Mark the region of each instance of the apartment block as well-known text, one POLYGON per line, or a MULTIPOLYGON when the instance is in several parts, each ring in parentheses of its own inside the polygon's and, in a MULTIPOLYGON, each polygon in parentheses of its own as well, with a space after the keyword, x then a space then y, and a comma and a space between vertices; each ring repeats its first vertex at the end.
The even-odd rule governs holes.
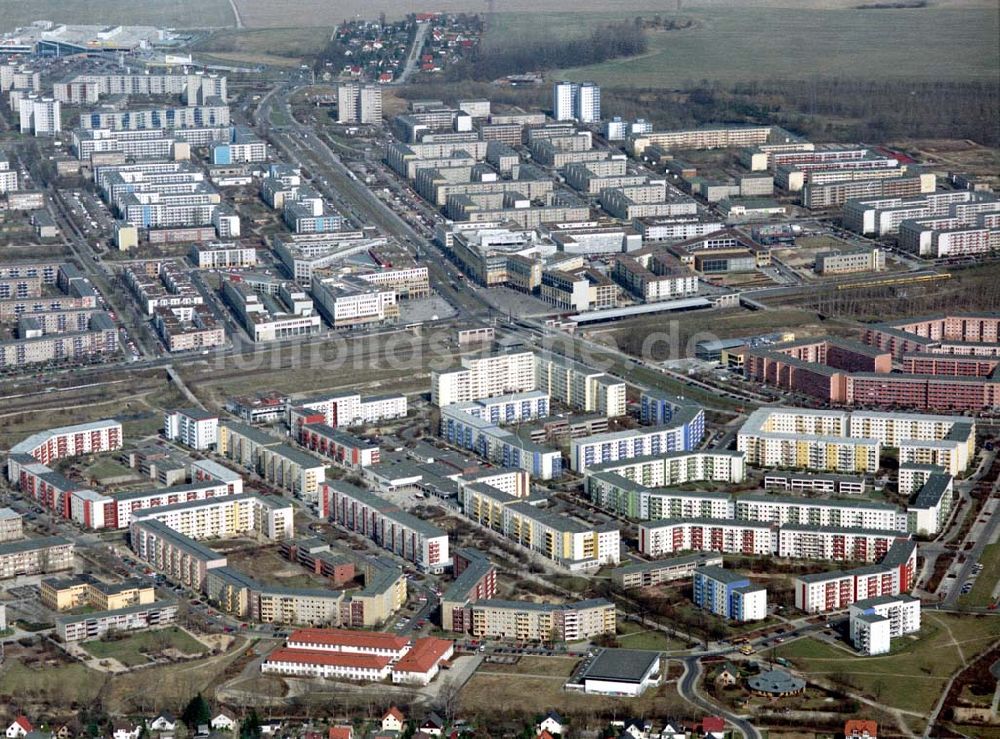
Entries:
POLYGON ((822 559, 828 561, 851 561, 876 562, 882 559, 896 539, 906 539, 910 536, 897 530, 879 530, 799 524, 786 524, 779 529, 777 555, 784 557, 811 559, 822 559))
POLYGON ((300 428, 298 442, 311 451, 321 454, 348 468, 358 469, 380 463, 380 455, 378 443, 344 432, 323 424, 306 424, 300 428))
POLYGON ((794 579, 795 604, 797 608, 808 613, 820 613, 844 609, 856 601, 882 596, 895 596, 909 591, 915 582, 917 544, 913 541, 897 539, 890 547, 880 562, 850 570, 818 573, 798 576, 794 579))
POLYGON ((74 559, 74 546, 72 542, 57 536, 38 538, 7 542, 0 544, 0 579, 6 579, 23 575, 33 575, 49 573, 72 568, 74 559))
POLYGON ((133 511, 131 529, 148 521, 157 521, 166 525, 175 532, 194 540, 229 538, 246 534, 256 534, 265 539, 276 541, 291 538, 294 532, 292 505, 274 496, 262 496, 255 494, 240 494, 153 507, 139 511, 133 511))
POLYGON ((470 606, 471 635, 477 638, 507 639, 520 641, 563 642, 572 642, 590 639, 605 634, 616 633, 616 615, 614 605, 605 599, 593 599, 567 604, 550 604, 490 599, 478 601, 470 606))
POLYGON ((869 656, 889 653, 892 639, 920 631, 920 601, 916 598, 906 595, 880 597, 858 601, 851 605, 849 611, 849 626, 852 643, 859 652, 869 656))
POLYGON ((777 551, 777 533, 775 527, 769 523, 730 519, 704 518, 676 518, 644 522, 639 525, 639 552, 650 557, 658 557, 684 551, 707 552, 719 552, 728 554, 769 555, 777 551))
POLYGON ((56 633, 64 643, 99 639, 112 632, 118 633, 149 629, 172 624, 176 621, 177 603, 172 600, 162 600, 156 602, 142 603, 111 610, 104 610, 76 615, 63 615, 56 618, 56 633))
POLYGON ((721 617, 739 622, 746 622, 764 619, 767 615, 767 602, 766 591, 764 587, 752 585, 748 578, 716 566, 707 565, 695 569, 692 576, 693 590, 693 600, 696 606, 721 617))
POLYGON ((486 555, 475 549, 457 549, 453 553, 455 579, 441 596, 441 628, 446 631, 467 632, 471 630, 471 618, 470 605, 480 600, 489 600, 496 596, 496 568, 486 555))
POLYGON ((255 472, 272 484, 305 499, 315 499, 325 475, 325 466, 320 459, 282 443, 279 438, 237 422, 224 421, 219 424, 217 452, 246 469, 255 472))
POLYGON ((101 611, 116 610, 139 604, 146 605, 154 602, 156 589, 147 581, 135 579, 114 583, 103 582, 88 574, 51 578, 40 581, 40 598, 43 606, 56 611, 66 611, 85 606, 89 606, 101 611))
POLYGON ((592 465, 645 456, 691 450, 697 447, 704 435, 704 411, 701 407, 688 406, 675 413, 668 424, 654 427, 641 427, 636 429, 595 435, 570 441, 570 466, 574 471, 583 472, 592 465))
POLYGON ((695 554, 674 556, 650 562, 636 562, 614 569, 611 574, 612 582, 619 587, 627 590, 648 587, 689 577, 699 568, 705 566, 713 566, 721 568, 723 564, 723 556, 714 554, 699 553, 695 554))
POLYGON ((177 441, 193 449, 204 450, 216 445, 218 433, 218 415, 198 408, 187 408, 166 413, 164 419, 164 436, 169 440, 177 441))
POLYGON ((23 517, 11 508, 0 508, 0 543, 19 540, 23 537, 23 517))
POLYGON ((617 564, 620 560, 620 531, 612 525, 593 527, 580 521, 554 512, 540 505, 540 501, 527 502, 522 498, 483 483, 462 485, 462 510, 466 516, 478 524, 502 535, 506 538, 571 570, 593 570, 607 564, 617 564))
POLYGON ((402 510, 394 504, 364 489, 351 484, 327 479, 322 486, 322 497, 321 511, 328 511, 331 521, 353 532, 365 536, 384 548, 413 563, 421 570, 434 573, 440 572, 451 565, 448 536, 446 532, 402 510))

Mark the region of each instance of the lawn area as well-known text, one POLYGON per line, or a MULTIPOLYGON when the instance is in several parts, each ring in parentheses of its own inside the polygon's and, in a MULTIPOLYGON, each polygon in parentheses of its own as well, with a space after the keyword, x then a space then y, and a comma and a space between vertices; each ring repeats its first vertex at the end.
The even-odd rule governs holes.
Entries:
POLYGON ((460 694, 460 709, 464 713, 482 716, 504 706, 505 717, 516 712, 526 715, 541 714, 557 705, 561 714, 569 716, 583 714, 593 716, 596 711, 609 713, 616 710, 619 715, 668 715, 684 711, 686 705, 676 692, 674 684, 665 685, 655 690, 649 690, 639 698, 616 698, 565 692, 563 688, 566 678, 562 676, 536 676, 503 674, 479 674, 483 670, 499 667, 484 664, 463 687, 460 694))
POLYGON ((506 673, 520 675, 537 675, 555 677, 565 679, 569 677, 579 662, 578 658, 564 657, 545 657, 523 656, 514 664, 508 664, 484 662, 479 668, 479 672, 490 673, 506 673))
POLYGON ((49 19, 58 23, 81 24, 119 24, 190 28, 195 27, 204 28, 234 25, 234 18, 228 0, 174 0, 170 2, 136 2, 132 0, 26 0, 0 0, 0 30, 7 31, 40 19, 49 19))
POLYGON ((179 628, 173 627, 166 629, 154 630, 136 633, 119 640, 100 640, 83 643, 83 648, 95 657, 100 659, 113 658, 127 666, 135 666, 148 662, 147 653, 161 652, 167 649, 175 649, 185 654, 194 656, 207 651, 207 647, 179 628))
POLYGON ((57 685, 60 692, 58 699, 52 702, 57 705, 61 702, 67 705, 71 703, 89 704, 95 700, 101 687, 101 680, 99 675, 80 663, 70 663, 57 666, 36 667, 26 665, 18 660, 8 659, 0 676, 0 694, 18 696, 20 700, 29 700, 29 696, 40 695, 57 685))
POLYGON ((617 639, 622 648, 666 651, 686 648, 686 644, 670 637, 661 631, 646 628, 639 624, 632 622, 619 622, 617 639))
POLYGON ((959 596, 958 603, 962 605, 983 607, 992 604, 992 594, 1000 577, 1000 541, 985 547, 979 561, 985 566, 976 578, 972 589, 968 594, 959 596))
MULTIPOLYGON (((674 88, 705 79, 727 83, 753 79, 802 79, 808 77, 855 77, 920 80, 984 80, 993 78, 998 60, 998 15, 995 7, 930 7, 912 10, 866 11, 853 9, 779 8, 686 5, 678 17, 694 21, 693 27, 684 30, 649 32, 648 52, 637 57, 612 60, 596 65, 559 71, 552 76, 594 81, 606 87, 674 88), (954 55, 955 45, 969 50, 969 55, 954 55), (923 40, 917 53, 912 44, 914 37, 923 40)), ((522 14, 499 14, 488 34, 487 43, 501 45, 510 39, 579 36, 593 26, 636 17, 635 10, 604 13, 557 12, 522 14)))
POLYGON ((963 665, 963 658, 967 663, 1000 637, 1000 619, 990 616, 975 616, 937 613, 924 611, 923 626, 918 639, 904 637, 895 641, 893 652, 886 656, 862 657, 814 639, 800 639, 774 650, 775 655, 791 660, 806 676, 815 675, 837 682, 845 683, 887 705, 910 711, 924 711, 938 699, 949 677, 963 665))
POLYGON ((111 459, 100 459, 84 471, 86 475, 97 479, 118 477, 132 474, 132 470, 111 459))
POLYGON ((194 50, 206 52, 216 57, 237 60, 249 63, 272 63, 299 64, 307 57, 317 54, 324 49, 330 38, 333 29, 324 26, 302 28, 234 29, 219 30, 194 44, 194 50))

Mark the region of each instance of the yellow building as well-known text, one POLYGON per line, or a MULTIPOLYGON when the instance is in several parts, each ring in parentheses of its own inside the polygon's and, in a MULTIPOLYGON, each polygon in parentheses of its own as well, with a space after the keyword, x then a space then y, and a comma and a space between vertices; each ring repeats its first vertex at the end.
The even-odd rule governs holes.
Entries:
POLYGON ((46 607, 56 611, 65 611, 85 606, 89 606, 102 611, 120 609, 135 605, 152 604, 155 598, 155 591, 153 587, 138 580, 128 580, 118 583, 105 583, 89 575, 81 575, 46 579, 41 582, 40 589, 41 602, 46 607))

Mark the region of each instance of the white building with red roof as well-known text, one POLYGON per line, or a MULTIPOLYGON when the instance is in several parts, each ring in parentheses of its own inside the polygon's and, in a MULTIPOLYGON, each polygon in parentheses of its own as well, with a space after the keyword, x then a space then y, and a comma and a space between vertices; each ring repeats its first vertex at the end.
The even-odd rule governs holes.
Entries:
POLYGON ((286 648, 275 649, 261 665, 261 673, 301 677, 336 678, 355 681, 369 681, 376 682, 384 680, 389 676, 391 669, 391 658, 382 655, 286 648))
POLYGON ((451 658, 454 653, 454 641, 432 637, 424 637, 416 640, 411 649, 393 666, 392 675, 392 683, 404 683, 426 685, 430 683, 439 672, 441 663, 451 658))
POLYGON ((287 639, 287 646, 294 649, 351 653, 384 656, 397 661, 409 650, 411 644, 408 638, 384 632, 372 632, 342 629, 309 628, 293 631, 287 639))

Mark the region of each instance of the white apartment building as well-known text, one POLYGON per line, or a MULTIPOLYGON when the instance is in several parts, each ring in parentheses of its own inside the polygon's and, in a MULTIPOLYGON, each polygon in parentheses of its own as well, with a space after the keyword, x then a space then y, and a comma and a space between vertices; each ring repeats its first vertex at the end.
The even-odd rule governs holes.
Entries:
POLYGON ((868 656, 888 653, 891 648, 891 640, 903 635, 918 632, 921 625, 920 600, 908 595, 880 597, 856 602, 851 605, 849 611, 849 626, 852 643, 859 652, 868 656))
POLYGON ((363 397, 358 393, 347 392, 333 395, 311 398, 296 402, 289 408, 288 422, 294 433, 300 423, 295 420, 296 408, 303 408, 323 414, 323 423, 333 428, 373 424, 388 420, 405 418, 408 412, 408 402, 406 396, 401 394, 392 394, 363 397))
POLYGON ((808 613, 821 613, 845 609, 856 601, 883 596, 895 596, 906 592, 912 587, 916 574, 917 545, 915 541, 898 539, 894 542, 880 562, 846 571, 838 571, 801 575, 794 579, 795 607, 808 613))
POLYGON ((781 525, 791 524, 899 531, 906 531, 906 513, 897 506, 873 501, 836 499, 788 497, 766 494, 748 494, 735 497, 735 518, 765 522, 781 525))
POLYGON ((613 474, 650 488, 669 487, 691 482, 714 481, 738 484, 743 482, 746 475, 745 454, 738 451, 699 450, 695 451, 670 452, 658 455, 646 456, 594 465, 587 469, 588 490, 592 489, 591 481, 598 473, 613 474))
POLYGON ((564 121, 573 120, 575 115, 575 101, 578 85, 575 83, 565 81, 555 82, 553 89, 553 119, 557 121, 564 121))
POLYGON ((382 89, 377 85, 371 85, 354 82, 349 82, 340 85, 338 89, 338 122, 343 124, 356 123, 375 125, 382 125, 382 89))
POLYGON ((218 434, 218 415, 196 408, 188 408, 165 413, 164 421, 164 436, 169 440, 177 441, 193 449, 202 450, 215 446, 218 434))
POLYGON ((132 518, 132 525, 150 521, 159 521, 177 533, 194 540, 232 537, 255 532, 264 538, 274 541, 288 539, 294 535, 293 506, 271 496, 261 496, 254 494, 242 494, 180 503, 156 507, 134 512, 132 518))
POLYGON ((605 433, 570 440, 570 466, 574 471, 583 472, 591 465, 666 453, 692 450, 700 443, 705 431, 704 409, 689 405, 675 413, 668 424, 654 427, 640 427, 636 429, 605 433))
POLYGON ((639 525, 639 551, 651 557, 658 557, 683 551, 710 551, 734 554, 759 555, 773 554, 777 548, 777 533, 775 527, 766 523, 729 519, 693 518, 689 519, 666 519, 646 522, 639 525))
POLYGON ((18 190, 18 173, 16 169, 11 169, 9 158, 5 153, 0 152, 0 193, 12 192, 18 190))
POLYGON ((595 123, 601 121, 601 88, 592 82, 583 82, 578 85, 575 97, 573 114, 575 119, 581 123, 595 123))
POLYGON ((432 372, 432 403, 440 407, 505 394, 536 390, 535 371, 535 355, 531 352, 501 353, 485 357, 465 357, 461 359, 462 368, 458 369, 432 372))
POLYGON ((200 269, 216 269, 247 268, 257 266, 257 251, 251 246, 243 246, 237 243, 212 242, 207 244, 199 244, 193 245, 189 255, 192 262, 200 269))
POLYGON ((61 120, 61 105, 59 101, 32 93, 20 100, 19 113, 20 133, 25 134, 32 134, 36 136, 51 136, 60 133, 62 129, 61 120))
POLYGON ((114 420, 102 420, 81 424, 55 428, 35 433, 13 446, 9 451, 8 464, 8 475, 10 480, 16 480, 18 476, 17 463, 13 458, 19 455, 29 455, 42 464, 47 464, 62 458, 119 450, 123 440, 121 423, 114 420))
POLYGON ((816 526, 801 524, 787 524, 779 528, 777 554, 782 557, 809 559, 820 559, 828 561, 853 561, 876 562, 882 559, 897 539, 909 539, 909 534, 894 530, 879 530, 816 526))

